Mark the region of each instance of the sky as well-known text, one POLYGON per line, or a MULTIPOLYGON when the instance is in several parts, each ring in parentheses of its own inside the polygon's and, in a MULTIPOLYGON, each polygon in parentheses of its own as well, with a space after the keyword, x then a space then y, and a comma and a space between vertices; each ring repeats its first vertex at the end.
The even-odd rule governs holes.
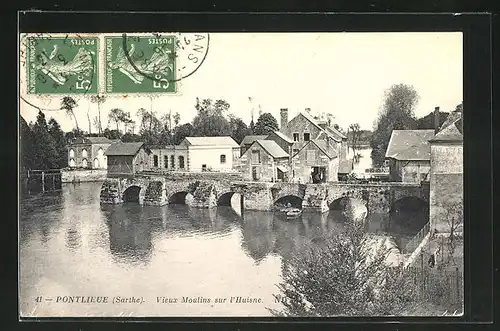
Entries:
MULTIPOLYGON (((210 44, 206 59, 196 72, 181 81, 177 94, 156 94, 154 99, 141 95, 112 95, 101 107, 101 120, 104 126, 108 123, 108 111, 113 108, 119 108, 131 113, 133 119, 137 120, 136 113, 139 108, 153 109, 159 117, 169 111, 181 114, 181 123, 190 122, 197 113, 194 107, 196 98, 225 99, 230 105, 229 112, 241 118, 249 125, 253 107, 256 121, 259 110, 273 114, 279 122, 281 108, 289 108, 289 120, 306 108, 311 108, 312 113, 326 112, 334 115, 334 122, 344 129, 353 123, 359 123, 362 129, 372 129, 383 101, 384 93, 391 85, 400 83, 412 85, 420 96, 415 112, 417 117, 425 116, 437 106, 443 111, 453 110, 463 99, 463 42, 461 33, 430 32, 425 33, 210 33, 210 44)), ((60 123, 64 132, 74 128, 74 121, 62 111, 56 111, 60 103, 61 95, 39 97, 24 95, 21 86, 21 95, 34 104, 54 110, 45 112, 47 118, 53 117, 60 123)), ((75 112, 80 128, 88 132, 87 110, 93 118, 97 113, 97 104, 91 104, 87 96, 78 98, 75 112)), ((35 120, 39 110, 21 101, 20 114, 28 122, 35 120)))

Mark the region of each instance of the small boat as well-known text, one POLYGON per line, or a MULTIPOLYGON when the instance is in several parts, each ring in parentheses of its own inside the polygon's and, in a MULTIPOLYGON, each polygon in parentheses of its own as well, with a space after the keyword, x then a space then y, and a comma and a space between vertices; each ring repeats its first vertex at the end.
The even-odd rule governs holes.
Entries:
POLYGON ((288 208, 284 210, 281 211, 286 215, 287 219, 291 219, 299 217, 302 213, 302 210, 297 208, 288 208))

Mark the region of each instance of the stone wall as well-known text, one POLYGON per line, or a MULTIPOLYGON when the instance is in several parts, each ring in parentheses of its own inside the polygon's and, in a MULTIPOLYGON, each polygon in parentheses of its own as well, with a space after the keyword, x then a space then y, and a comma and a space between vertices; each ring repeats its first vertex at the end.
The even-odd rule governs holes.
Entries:
POLYGON ((106 180, 107 174, 107 169, 61 169, 61 179, 63 183, 80 182, 91 182, 102 181, 106 180))
POLYGON ((434 174, 431 178, 431 185, 432 189, 430 193, 430 214, 431 230, 438 232, 450 232, 451 222, 455 222, 459 220, 463 221, 463 174, 434 174))

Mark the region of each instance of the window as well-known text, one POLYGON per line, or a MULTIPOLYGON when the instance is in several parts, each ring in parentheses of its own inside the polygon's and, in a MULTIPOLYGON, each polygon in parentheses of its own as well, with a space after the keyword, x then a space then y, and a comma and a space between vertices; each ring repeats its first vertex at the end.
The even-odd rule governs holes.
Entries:
POLYGON ((178 157, 179 161, 179 167, 180 169, 184 169, 184 156, 180 156, 178 157))
POLYGON ((87 159, 83 159, 82 162, 82 167, 87 167, 88 163, 87 164, 87 159))
POLYGON ((155 155, 153 157, 153 165, 154 167, 158 167, 158 157, 159 156, 155 155))
POLYGON ((220 162, 221 164, 225 164, 226 162, 226 155, 222 154, 221 156, 220 154, 220 162))
POLYGON ((70 159, 69 164, 70 167, 75 167, 76 166, 75 161, 74 159, 70 159))
POLYGON ((170 158, 170 166, 173 170, 175 167, 175 159, 174 155, 171 155, 170 158))
POLYGON ((252 150, 252 163, 255 164, 260 164, 260 150, 252 150))
POLYGON ((299 133, 293 133, 293 140, 295 141, 299 141, 299 133))
POLYGON ((99 168, 99 161, 96 157, 94 160, 94 168, 99 168))
POLYGON ((87 158, 88 154, 87 155, 87 151, 88 150, 84 149, 82 151, 82 158, 87 158))
POLYGON ((304 133, 304 141, 309 141, 310 139, 310 133, 304 133))
POLYGON ((69 153, 69 157, 73 159, 75 157, 75 153, 73 149, 70 149, 69 153))
POLYGON ((168 168, 168 156, 164 156, 164 168, 168 168))

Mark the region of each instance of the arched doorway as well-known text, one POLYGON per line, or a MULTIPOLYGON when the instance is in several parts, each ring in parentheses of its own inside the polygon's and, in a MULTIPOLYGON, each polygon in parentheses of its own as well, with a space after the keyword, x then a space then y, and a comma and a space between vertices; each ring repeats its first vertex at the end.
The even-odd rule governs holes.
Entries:
POLYGON ((135 186, 131 186, 126 189, 123 194, 123 202, 135 202, 139 203, 140 201, 140 197, 139 199, 141 188, 142 187, 137 186, 133 185, 135 186))

